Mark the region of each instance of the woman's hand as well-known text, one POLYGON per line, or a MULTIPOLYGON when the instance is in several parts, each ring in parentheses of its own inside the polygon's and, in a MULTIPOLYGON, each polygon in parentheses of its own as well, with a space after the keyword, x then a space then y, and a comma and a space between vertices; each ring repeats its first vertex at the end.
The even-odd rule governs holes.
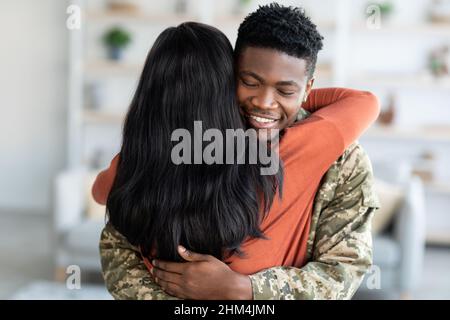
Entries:
POLYGON ((180 246, 179 247, 179 255, 188 262, 179 263, 156 260, 152 260, 153 267, 150 271, 156 281, 165 292, 171 295, 182 299, 211 300, 245 299, 252 300, 252 288, 250 279, 248 276, 240 274, 230 269, 225 263, 210 255, 206 255, 192 252, 180 246))

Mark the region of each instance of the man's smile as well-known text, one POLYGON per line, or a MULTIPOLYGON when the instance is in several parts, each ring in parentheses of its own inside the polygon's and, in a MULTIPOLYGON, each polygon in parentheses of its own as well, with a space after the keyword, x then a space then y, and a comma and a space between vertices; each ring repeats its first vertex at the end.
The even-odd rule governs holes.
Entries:
POLYGON ((279 117, 264 115, 258 114, 252 113, 254 114, 246 113, 246 116, 251 126, 255 128, 273 128, 277 125, 279 121, 279 117))

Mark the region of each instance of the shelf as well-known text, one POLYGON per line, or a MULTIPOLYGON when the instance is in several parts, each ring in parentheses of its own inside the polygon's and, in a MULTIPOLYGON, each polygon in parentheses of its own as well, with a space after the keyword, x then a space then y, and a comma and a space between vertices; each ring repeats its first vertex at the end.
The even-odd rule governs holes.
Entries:
POLYGON ((238 14, 236 15, 230 14, 232 15, 224 15, 216 16, 213 20, 215 23, 220 24, 239 25, 240 25, 243 20, 245 19, 246 15, 242 14, 238 14))
POLYGON ((450 142, 450 126, 434 127, 429 127, 413 128, 409 129, 405 128, 401 128, 393 126, 385 126, 377 125, 372 127, 364 133, 363 138, 370 138, 393 139, 416 140, 431 141, 450 142))
POLYGON ((373 29, 369 28, 364 24, 354 24, 351 30, 358 33, 386 34, 398 35, 404 33, 410 35, 412 34, 417 35, 435 35, 450 36, 450 23, 424 23, 420 25, 403 25, 381 24, 381 29, 373 29))
POLYGON ((135 12, 105 10, 101 11, 86 11, 87 20, 93 21, 122 22, 141 22, 146 23, 153 22, 151 23, 172 24, 178 24, 186 21, 190 21, 197 20, 196 16, 191 15, 179 14, 155 14, 143 13, 139 11, 135 12))
POLYGON ((92 124, 112 124, 116 125, 118 124, 122 124, 124 120, 125 114, 116 113, 112 112, 99 111, 91 110, 83 110, 83 119, 85 123, 92 124))
POLYGON ((321 79, 323 78, 327 80, 331 80, 333 77, 333 68, 331 64, 327 63, 318 63, 315 69, 315 74, 314 74, 316 79, 321 79))
POLYGON ((85 68, 86 73, 92 76, 98 76, 105 75, 109 76, 111 75, 134 76, 138 76, 141 71, 143 67, 142 65, 123 62, 118 62, 107 60, 99 60, 95 61, 90 61, 86 63, 85 68))
MULTIPOLYGON (((150 23, 172 24, 176 25, 188 21, 199 21, 198 17, 194 15, 170 13, 166 14, 153 14, 137 12, 99 10, 97 11, 87 11, 86 14, 87 19, 91 21, 104 22, 123 22, 150 23)), ((237 26, 240 25, 247 15, 245 14, 230 14, 228 15, 221 15, 213 17, 212 18, 211 24, 216 25, 233 25, 237 26)), ((318 20, 316 24, 319 30, 327 31, 336 29, 336 25, 334 21, 322 21, 318 20)))
POLYGON ((427 230, 426 241, 427 244, 444 245, 450 245, 450 230, 427 230))
POLYGON ((422 76, 418 75, 389 75, 367 74, 361 74, 349 78, 349 82, 351 85, 360 84, 367 84, 377 86, 387 87, 402 88, 414 88, 421 89, 425 88, 446 90, 450 90, 450 77, 436 78, 430 75, 426 75, 422 76))
POLYGON ((446 194, 450 195, 450 184, 441 182, 426 182, 425 185, 426 189, 429 191, 433 193, 446 194))
POLYGON ((333 31, 337 29, 337 26, 335 22, 333 21, 327 21, 323 20, 323 21, 320 20, 316 22, 315 23, 319 32, 324 31, 333 31))

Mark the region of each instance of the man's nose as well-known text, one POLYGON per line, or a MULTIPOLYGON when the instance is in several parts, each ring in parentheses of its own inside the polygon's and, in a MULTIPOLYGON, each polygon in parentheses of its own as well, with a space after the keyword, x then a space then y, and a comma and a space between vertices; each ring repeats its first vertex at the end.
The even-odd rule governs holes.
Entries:
POLYGON ((262 109, 273 109, 277 107, 276 101, 275 100, 273 91, 268 88, 267 89, 263 89, 259 91, 257 95, 253 97, 252 102, 254 106, 259 108, 262 109))

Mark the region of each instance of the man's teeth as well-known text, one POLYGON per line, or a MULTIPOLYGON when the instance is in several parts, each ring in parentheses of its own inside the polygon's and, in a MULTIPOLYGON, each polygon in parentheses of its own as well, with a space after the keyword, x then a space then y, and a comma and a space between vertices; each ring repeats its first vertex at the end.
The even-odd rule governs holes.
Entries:
POLYGON ((266 123, 274 122, 277 120, 271 119, 258 117, 256 116, 250 115, 251 118, 259 122, 266 123))

